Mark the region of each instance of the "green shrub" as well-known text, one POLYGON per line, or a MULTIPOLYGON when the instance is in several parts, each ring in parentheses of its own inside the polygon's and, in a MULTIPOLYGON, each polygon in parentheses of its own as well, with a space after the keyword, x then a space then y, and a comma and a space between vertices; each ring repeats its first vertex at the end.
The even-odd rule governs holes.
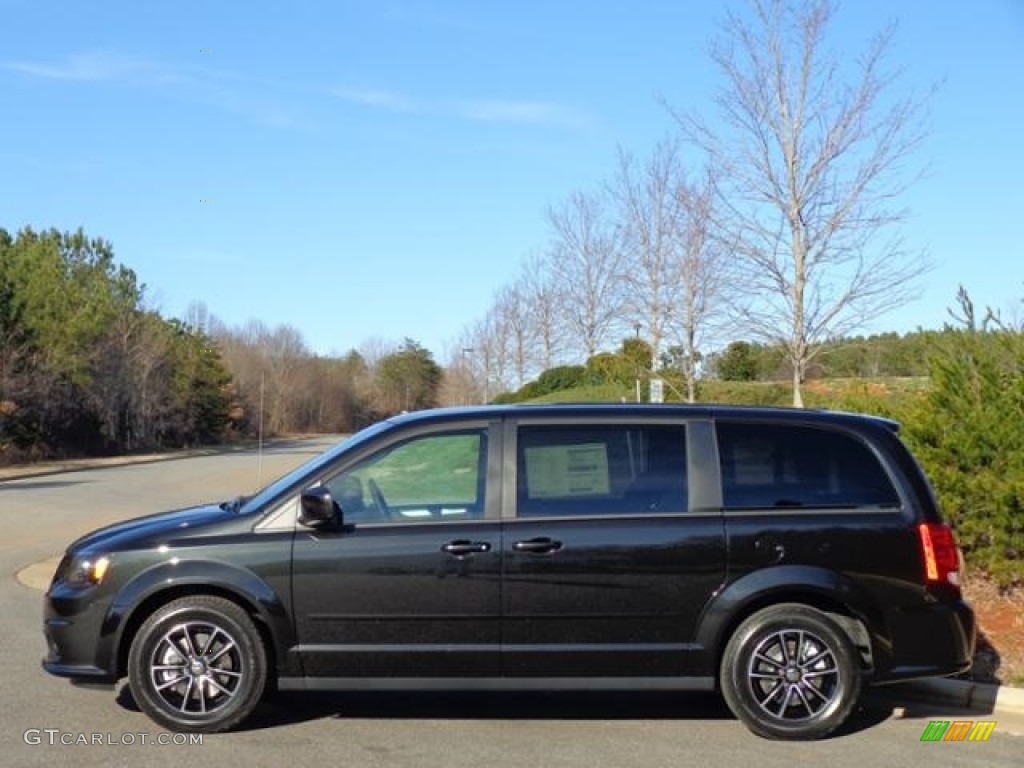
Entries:
POLYGON ((932 362, 932 386, 906 420, 905 436, 927 471, 945 512, 954 525, 968 564, 989 573, 1003 588, 1024 583, 1024 336, 1018 332, 967 330, 944 334, 932 362))

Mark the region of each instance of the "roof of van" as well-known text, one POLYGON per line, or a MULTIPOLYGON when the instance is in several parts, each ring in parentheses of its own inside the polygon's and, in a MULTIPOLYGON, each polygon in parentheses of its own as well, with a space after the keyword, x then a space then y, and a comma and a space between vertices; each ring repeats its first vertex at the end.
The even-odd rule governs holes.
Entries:
POLYGON ((491 418, 508 416, 534 418, 549 418, 555 415, 634 418, 640 417, 719 418, 738 419, 751 418, 759 420, 848 424, 874 423, 895 432, 899 431, 899 422, 874 415, 818 409, 803 409, 791 407, 712 404, 585 403, 552 403, 548 404, 516 404, 464 406, 430 409, 403 413, 390 419, 390 423, 445 421, 470 418, 491 418))

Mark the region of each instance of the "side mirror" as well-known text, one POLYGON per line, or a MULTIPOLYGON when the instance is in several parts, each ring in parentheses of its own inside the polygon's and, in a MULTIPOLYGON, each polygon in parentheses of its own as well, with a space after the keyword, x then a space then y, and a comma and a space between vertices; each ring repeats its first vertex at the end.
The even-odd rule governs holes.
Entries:
POLYGON ((302 493, 300 503, 299 522, 304 525, 315 528, 322 527, 339 522, 339 517, 330 490, 325 486, 318 486, 306 490, 302 493))

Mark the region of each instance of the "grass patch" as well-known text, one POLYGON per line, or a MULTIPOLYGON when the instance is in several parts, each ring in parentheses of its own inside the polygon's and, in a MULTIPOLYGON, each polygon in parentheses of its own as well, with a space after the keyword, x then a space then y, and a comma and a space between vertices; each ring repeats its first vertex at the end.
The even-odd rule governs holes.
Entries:
POLYGON ((612 402, 635 401, 635 389, 631 389, 622 385, 612 383, 608 384, 575 387, 559 391, 528 401, 532 403, 569 403, 612 402))

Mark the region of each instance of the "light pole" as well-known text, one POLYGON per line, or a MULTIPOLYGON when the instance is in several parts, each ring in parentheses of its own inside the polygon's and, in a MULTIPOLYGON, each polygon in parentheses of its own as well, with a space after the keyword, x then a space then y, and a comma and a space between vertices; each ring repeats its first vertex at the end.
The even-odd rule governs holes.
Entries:
POLYGON ((464 404, 468 405, 471 401, 473 386, 475 383, 470 364, 467 362, 468 358, 473 352, 473 348, 467 347, 462 349, 462 361, 463 371, 467 380, 464 392, 464 404))

